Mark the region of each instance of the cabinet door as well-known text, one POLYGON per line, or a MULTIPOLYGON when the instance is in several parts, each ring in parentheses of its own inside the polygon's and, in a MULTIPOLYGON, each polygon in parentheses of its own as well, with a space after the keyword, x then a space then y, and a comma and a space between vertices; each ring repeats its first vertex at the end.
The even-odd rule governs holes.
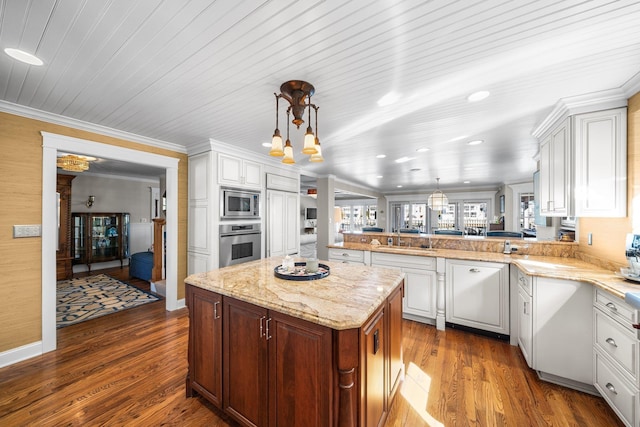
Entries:
POLYGON ((269 349, 269 372, 270 426, 288 426, 303 425, 307 427, 331 426, 331 412, 330 407, 332 360, 332 331, 328 328, 278 313, 270 311, 266 330, 269 349))
MULTIPOLYGON (((391 399, 400 383, 404 369, 402 345, 402 335, 403 331, 402 326, 403 322, 402 318, 403 314, 402 310, 404 287, 400 286, 394 293, 390 295, 388 299, 387 315, 388 329, 388 346, 389 363, 388 392, 387 399, 391 399)), ((389 405, 392 403, 389 400, 389 405)))
POLYGON ((404 312, 410 314, 432 319, 436 318, 436 294, 437 276, 435 271, 423 270, 404 267, 402 270, 405 274, 405 285, 404 312))
POLYGON ((256 187, 260 188, 262 183, 262 166, 258 163, 247 161, 245 160, 243 164, 243 184, 247 186, 256 187))
POLYGON ((242 159, 222 154, 219 154, 218 161, 218 172, 219 184, 226 185, 242 185, 242 159))
POLYGON ((551 136, 547 136, 540 144, 540 163, 539 186, 539 205, 540 215, 547 216, 551 213, 550 209, 551 203, 550 205, 551 196, 550 191, 552 178, 551 171, 551 136))
POLYGON ((617 109, 578 115, 574 118, 576 149, 576 190, 575 194, 576 210, 576 216, 583 217, 624 217, 627 213, 626 197, 627 193, 627 173, 626 108, 617 109))
POLYGON ((550 209, 554 216, 569 216, 569 200, 571 181, 571 142, 569 120, 568 118, 563 124, 554 130, 552 134, 551 147, 551 168, 552 172, 550 194, 551 192, 550 205, 550 209))
POLYGON ((189 347, 189 377, 192 388, 204 396, 217 407, 222 408, 222 295, 191 286, 187 286, 190 323, 189 339, 191 343, 189 347))
POLYGON ((447 260, 446 279, 446 320, 453 323, 493 332, 509 334, 508 310, 509 306, 508 265, 493 263, 453 260, 447 260))
POLYGON ((531 297, 520 287, 518 287, 518 344, 529 367, 532 367, 532 314, 531 297))
POLYGON ((267 238, 268 256, 281 256, 294 254, 298 253, 299 231, 299 200, 297 194, 279 191, 269 190, 267 195, 268 205, 268 223, 267 238))
POLYGON ((268 372, 267 341, 265 337, 266 328, 267 310, 245 302, 225 297, 223 301, 224 336, 223 355, 224 370, 223 375, 223 410, 245 426, 266 426, 268 421, 268 372))
POLYGON ((297 254, 298 252, 300 232, 299 221, 300 216, 299 213, 299 195, 296 193, 291 193, 287 192, 285 195, 285 213, 286 221, 284 225, 285 233, 285 248, 286 254, 297 254))
POLYGON ((363 380, 362 383, 363 403, 365 407, 361 410, 361 426, 374 427, 379 426, 386 417, 386 411, 385 374, 385 344, 387 337, 385 336, 384 315, 384 310, 381 309, 374 315, 369 323, 363 326, 361 339, 362 371, 363 380))

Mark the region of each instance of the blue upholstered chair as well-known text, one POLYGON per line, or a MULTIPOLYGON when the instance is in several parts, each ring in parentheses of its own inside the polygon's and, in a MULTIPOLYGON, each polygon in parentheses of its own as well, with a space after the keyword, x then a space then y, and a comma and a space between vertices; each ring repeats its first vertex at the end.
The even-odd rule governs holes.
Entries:
POLYGON ((420 232, 420 230, 418 229, 400 229, 400 233, 410 233, 419 234, 420 232))
POLYGON ((486 237, 506 237, 519 238, 523 238, 523 233, 521 232, 505 231, 499 231, 493 230, 495 231, 487 231, 486 235, 488 236, 486 237))
POLYGON ((463 235, 463 231, 459 230, 445 229, 441 229, 437 230, 434 230, 434 234, 445 235, 454 235, 459 236, 463 235))
POLYGON ((129 266, 129 276, 132 277, 138 278, 143 280, 150 281, 152 276, 152 271, 154 263, 153 257, 154 253, 149 251, 147 252, 141 252, 133 254, 130 259, 129 266))
POLYGON ((377 227, 363 227, 362 230, 364 232, 383 232, 384 230, 383 228, 377 227))

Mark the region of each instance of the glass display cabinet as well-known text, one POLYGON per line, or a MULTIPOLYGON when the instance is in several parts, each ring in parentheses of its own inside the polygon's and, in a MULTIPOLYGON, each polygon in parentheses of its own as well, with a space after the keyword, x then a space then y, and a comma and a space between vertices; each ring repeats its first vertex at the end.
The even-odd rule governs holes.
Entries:
POLYGON ((122 268, 124 259, 129 258, 129 213, 72 213, 73 239, 72 252, 74 265, 81 264, 86 264, 90 272, 92 264, 102 262, 119 260, 122 268))

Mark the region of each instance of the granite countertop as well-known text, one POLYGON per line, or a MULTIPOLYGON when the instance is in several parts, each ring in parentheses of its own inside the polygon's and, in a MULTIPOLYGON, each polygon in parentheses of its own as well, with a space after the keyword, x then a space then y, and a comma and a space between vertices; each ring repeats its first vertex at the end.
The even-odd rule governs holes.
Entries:
POLYGON ((320 261, 330 267, 330 275, 322 279, 307 281, 290 281, 274 277, 274 268, 282 263, 282 257, 273 257, 188 276, 185 283, 231 297, 338 330, 359 328, 398 286, 404 278, 404 274, 398 270, 377 267, 373 268, 336 262, 320 261))
POLYGON ((514 264, 527 274, 533 276, 572 280, 587 282, 620 298, 624 299, 627 292, 633 293, 640 292, 640 283, 633 282, 625 279, 617 272, 600 268, 581 260, 573 258, 542 256, 510 255, 493 252, 470 251, 446 249, 427 249, 357 243, 346 243, 342 244, 329 245, 329 248, 364 250, 375 252, 391 253, 420 256, 493 262, 514 264))

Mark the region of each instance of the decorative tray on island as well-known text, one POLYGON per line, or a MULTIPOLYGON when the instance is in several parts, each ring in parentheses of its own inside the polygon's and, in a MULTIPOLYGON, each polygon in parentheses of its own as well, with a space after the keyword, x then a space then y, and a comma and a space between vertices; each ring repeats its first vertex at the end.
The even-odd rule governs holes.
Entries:
POLYGON ((286 280, 299 281, 305 281, 322 279, 330 274, 330 268, 324 264, 318 264, 318 268, 317 272, 309 273, 306 272, 306 262, 296 262, 294 269, 289 271, 284 269, 281 264, 274 268, 274 275, 279 278, 286 280))

